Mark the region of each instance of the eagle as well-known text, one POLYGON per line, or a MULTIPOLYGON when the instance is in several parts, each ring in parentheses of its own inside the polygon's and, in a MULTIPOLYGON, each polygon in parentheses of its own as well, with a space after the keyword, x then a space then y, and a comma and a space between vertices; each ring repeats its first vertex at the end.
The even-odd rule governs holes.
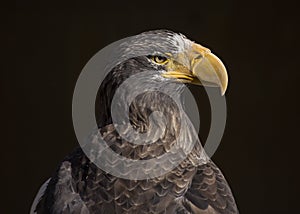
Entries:
MULTIPOLYGON (((180 98, 185 85, 193 84, 197 85, 219 87, 220 93, 224 95, 228 82, 228 76, 222 61, 207 48, 190 40, 182 34, 166 30, 155 30, 140 33, 130 42, 123 42, 119 49, 121 53, 119 62, 110 70, 101 84, 97 96, 97 132, 92 134, 86 146, 98 146, 100 142, 94 139, 102 138, 108 147, 104 150, 95 151, 90 149, 90 154, 80 146, 61 161, 51 178, 43 184, 34 200, 31 210, 31 214, 55 214, 70 213, 74 214, 103 213, 122 213, 135 214, 150 213, 236 214, 238 210, 232 193, 228 184, 220 170, 205 152, 193 127, 187 123, 182 124, 185 120, 179 115, 184 115, 183 104, 174 101, 174 97, 180 98), (148 177, 134 179, 137 173, 134 167, 123 167, 118 176, 98 166, 95 162, 95 157, 104 157, 107 153, 108 149, 118 155, 137 162, 151 160, 151 164, 143 165, 140 172, 150 176, 148 177), (113 102, 121 103, 127 101, 131 99, 128 109, 128 122, 122 121, 116 124, 113 117, 117 117, 121 111, 117 111, 116 115, 112 115, 112 108, 113 102), (129 86, 136 91, 151 86, 153 90, 145 90, 132 99, 130 97, 129 86), (144 134, 151 143, 137 143, 139 134, 144 134), (159 162, 159 157, 168 152, 174 155, 163 162, 159 162), (159 112, 155 118, 163 118, 163 126, 158 122, 153 121, 153 112, 159 112), (128 136, 129 130, 133 130, 138 135, 129 139, 123 136, 128 136), (121 96, 114 100, 119 88, 124 85, 121 96), (186 145, 191 145, 191 141, 195 141, 186 153, 186 145), (156 177, 149 175, 157 169, 156 177), (180 162, 175 160, 177 156, 180 156, 180 162), (126 85, 126 81, 131 78, 131 82, 126 85), (167 87, 169 94, 163 92, 167 87), (175 153, 171 148, 177 148, 175 153), (139 77, 132 80, 132 76, 139 77)), ((113 168, 123 163, 114 160, 106 161, 105 165, 113 168)))

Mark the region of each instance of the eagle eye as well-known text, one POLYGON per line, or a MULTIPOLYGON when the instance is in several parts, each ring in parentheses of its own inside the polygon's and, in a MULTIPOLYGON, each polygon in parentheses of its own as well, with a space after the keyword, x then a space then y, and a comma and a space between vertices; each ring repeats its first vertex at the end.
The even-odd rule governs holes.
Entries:
POLYGON ((159 64, 163 64, 167 63, 168 59, 166 57, 162 56, 152 56, 151 58, 155 63, 159 64))

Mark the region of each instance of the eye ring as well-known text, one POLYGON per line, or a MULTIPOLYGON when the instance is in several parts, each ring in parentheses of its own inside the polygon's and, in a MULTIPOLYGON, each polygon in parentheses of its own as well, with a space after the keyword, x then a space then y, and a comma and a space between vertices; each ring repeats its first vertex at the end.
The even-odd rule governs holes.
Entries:
POLYGON ((159 64, 163 64, 167 63, 168 60, 169 59, 163 56, 153 56, 152 59, 155 63, 159 64))

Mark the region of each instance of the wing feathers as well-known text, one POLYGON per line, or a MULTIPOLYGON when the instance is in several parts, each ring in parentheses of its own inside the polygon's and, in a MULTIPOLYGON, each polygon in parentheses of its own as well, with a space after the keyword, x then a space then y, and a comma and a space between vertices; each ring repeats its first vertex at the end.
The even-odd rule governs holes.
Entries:
POLYGON ((239 214, 232 194, 230 188, 221 172, 218 168, 214 163, 210 161, 207 164, 199 166, 196 174, 193 179, 191 186, 185 195, 186 199, 184 203, 188 210, 192 211, 192 213, 207 213, 230 214, 239 214))

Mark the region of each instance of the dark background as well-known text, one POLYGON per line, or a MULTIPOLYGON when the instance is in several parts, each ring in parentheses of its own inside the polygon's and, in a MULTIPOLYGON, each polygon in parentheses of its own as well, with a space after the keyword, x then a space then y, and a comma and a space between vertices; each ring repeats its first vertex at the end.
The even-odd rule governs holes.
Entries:
MULTIPOLYGON (((77 144, 72 124, 71 109, 73 90, 82 68, 97 51, 116 40, 148 30, 164 28, 183 33, 188 37, 212 49, 226 64, 230 79, 227 95, 228 117, 225 133, 221 144, 213 159, 223 171, 233 190, 241 214, 268 213, 297 213, 291 206, 297 197, 291 193, 295 187, 292 182, 297 170, 290 167, 292 146, 299 143, 299 139, 293 136, 299 129, 296 117, 298 95, 299 87, 299 50, 297 31, 299 30, 298 7, 290 2, 258 1, 183 1, 173 2, 151 1, 130 3, 126 1, 120 2, 113 1, 93 3, 93 2, 48 3, 16 1, 16 12, 8 15, 3 33, 6 37, 2 40, 8 49, 6 55, 11 57, 4 61, 1 71, 1 86, 3 129, 3 142, 0 156, 2 165, 1 176, 1 193, 4 206, 0 205, 0 213, 27 213, 38 188, 51 174, 57 165, 77 144)), ((204 138, 208 125, 201 129, 204 138)), ((208 117, 202 114, 205 122, 208 117)))

